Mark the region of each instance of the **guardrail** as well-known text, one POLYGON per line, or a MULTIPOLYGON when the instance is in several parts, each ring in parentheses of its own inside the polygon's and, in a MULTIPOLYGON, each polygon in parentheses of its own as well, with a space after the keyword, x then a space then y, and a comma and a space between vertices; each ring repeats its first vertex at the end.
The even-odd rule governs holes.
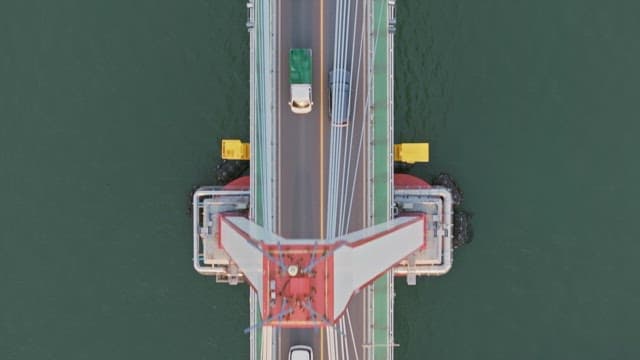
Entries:
POLYGON ((443 202, 442 209, 442 223, 440 226, 441 233, 437 235, 442 237, 442 241, 441 262, 437 264, 431 264, 411 266, 405 265, 394 268, 394 274, 404 276, 417 275, 436 276, 443 275, 451 269, 453 261, 453 248, 452 244, 453 238, 453 203, 451 193, 447 188, 434 187, 426 189, 399 189, 395 190, 395 196, 409 196, 413 195, 432 196, 441 198, 443 202))
MULTIPOLYGON (((224 190, 211 186, 198 188, 194 193, 192 198, 193 222, 193 267, 199 273, 206 276, 224 277, 229 275, 228 266, 222 265, 209 265, 204 263, 204 243, 207 239, 205 237, 210 236, 214 238, 218 235, 215 233, 216 229, 212 229, 213 233, 204 233, 205 229, 204 223, 207 212, 204 208, 205 199, 213 199, 218 196, 221 201, 224 197, 235 196, 244 196, 249 197, 249 191, 243 190, 224 190)), ((236 275, 240 280, 242 277, 242 273, 236 275)))

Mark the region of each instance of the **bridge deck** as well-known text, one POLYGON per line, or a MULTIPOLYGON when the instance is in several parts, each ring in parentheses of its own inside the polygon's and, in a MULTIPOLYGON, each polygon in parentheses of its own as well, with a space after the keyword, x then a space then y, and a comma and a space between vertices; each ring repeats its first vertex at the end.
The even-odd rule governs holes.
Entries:
MULTIPOLYGON (((289 237, 324 237, 327 194, 328 151, 330 130, 329 119, 328 73, 333 59, 333 31, 336 0, 305 2, 290 0, 249 0, 251 7, 249 14, 253 28, 250 32, 251 54, 251 98, 250 102, 252 198, 250 216, 258 223, 266 226, 271 224, 276 233, 289 237), (313 83, 314 109, 307 119, 291 114, 286 103, 288 96, 288 72, 282 68, 287 64, 286 54, 291 47, 313 48, 313 83), (272 210, 275 218, 264 218, 272 210), (265 208, 271 201, 274 209, 265 208)), ((358 114, 350 126, 366 128, 360 168, 354 179, 357 197, 364 200, 355 207, 350 231, 382 222, 391 217, 393 122, 392 34, 388 32, 389 0, 362 0, 354 11, 356 21, 366 21, 368 38, 363 39, 361 88, 355 103, 370 109, 358 114), (367 99, 370 106, 363 106, 367 99)), ((344 324, 348 337, 353 337, 352 359, 393 359, 393 276, 388 272, 353 300, 348 310, 349 322, 344 324)), ((342 336, 321 331, 299 331, 264 329, 257 327, 251 333, 251 359, 272 355, 285 359, 288 347, 299 341, 312 341, 317 359, 334 358, 336 348, 328 343, 329 337, 342 336)), ((260 318, 255 301, 251 301, 253 325, 260 318)))

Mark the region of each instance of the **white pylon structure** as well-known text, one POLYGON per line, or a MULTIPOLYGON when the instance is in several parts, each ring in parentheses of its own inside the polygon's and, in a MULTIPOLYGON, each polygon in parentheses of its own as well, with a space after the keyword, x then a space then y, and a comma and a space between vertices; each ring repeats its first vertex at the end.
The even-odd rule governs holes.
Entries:
POLYGON ((194 268, 203 275, 215 275, 217 280, 235 284, 239 281, 247 281, 258 294, 263 325, 281 327, 315 327, 333 325, 346 308, 352 296, 391 268, 399 275, 407 276, 408 282, 415 283, 415 275, 442 275, 452 267, 452 208, 450 192, 442 188, 396 190, 397 217, 387 222, 341 236, 330 242, 323 239, 286 239, 265 229, 247 218, 249 195, 247 191, 200 188, 194 194, 194 268))

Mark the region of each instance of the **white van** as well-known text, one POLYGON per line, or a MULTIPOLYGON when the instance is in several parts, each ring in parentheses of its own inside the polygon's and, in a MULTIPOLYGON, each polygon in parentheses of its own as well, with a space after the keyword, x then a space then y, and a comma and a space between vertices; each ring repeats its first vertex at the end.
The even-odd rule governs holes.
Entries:
POLYGON ((290 348, 288 360, 313 360, 313 355, 312 348, 308 346, 302 345, 295 345, 290 348))

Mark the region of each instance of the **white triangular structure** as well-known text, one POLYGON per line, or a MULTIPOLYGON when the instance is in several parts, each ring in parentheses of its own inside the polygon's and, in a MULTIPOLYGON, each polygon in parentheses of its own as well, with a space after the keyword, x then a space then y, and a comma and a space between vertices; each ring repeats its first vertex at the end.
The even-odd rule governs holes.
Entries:
POLYGON ((414 217, 400 217, 378 226, 378 231, 365 238, 360 239, 336 250, 333 257, 335 279, 334 284, 334 303, 335 319, 339 316, 346 307, 352 295, 364 286, 377 278, 394 265, 412 253, 418 250, 426 244, 426 225, 424 216, 416 216, 414 217))
MULTIPOLYGON (((233 223, 226 217, 221 217, 219 224, 219 239, 221 245, 233 260, 238 267, 239 271, 243 273, 247 280, 260 296, 262 296, 263 290, 263 268, 264 254, 259 250, 260 244, 248 236, 247 229, 243 229, 233 223)), ((246 220, 246 218, 240 217, 235 217, 234 219, 242 219, 246 220)))
MULTIPOLYGON (((298 253, 312 254, 315 250, 318 243, 322 243, 326 254, 310 262, 317 261, 324 262, 324 270, 330 272, 326 279, 320 294, 330 302, 324 309, 331 309, 325 312, 328 321, 335 321, 346 308, 350 298, 361 288, 372 281, 406 257, 426 246, 427 222, 424 214, 400 217, 379 225, 342 236, 330 243, 319 239, 285 239, 270 232, 241 216, 231 215, 227 216, 221 215, 218 222, 220 244, 259 295, 261 310, 266 313, 267 304, 275 302, 273 289, 265 288, 265 281, 271 281, 267 269, 277 266, 281 260, 273 254, 279 253, 280 242, 285 247, 295 243, 298 253)), ((316 265, 307 263, 310 270, 316 265)))

